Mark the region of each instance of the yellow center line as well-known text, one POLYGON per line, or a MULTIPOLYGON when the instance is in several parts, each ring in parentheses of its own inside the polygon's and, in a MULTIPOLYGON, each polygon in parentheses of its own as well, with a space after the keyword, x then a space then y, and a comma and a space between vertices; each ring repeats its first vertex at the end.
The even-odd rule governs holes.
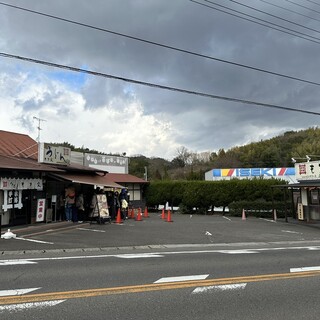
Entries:
POLYGON ((171 290, 178 289, 197 287, 211 286, 231 284, 257 282, 281 280, 320 276, 320 271, 305 271, 307 272, 272 274, 270 274, 251 276, 246 276, 223 278, 216 279, 196 280, 178 282, 158 283, 138 285, 113 287, 109 288, 88 289, 68 291, 43 293, 35 294, 30 294, 18 296, 14 296, 0 297, 0 305, 16 304, 56 300, 60 300, 82 298, 102 296, 119 294, 134 293, 153 291, 171 290))

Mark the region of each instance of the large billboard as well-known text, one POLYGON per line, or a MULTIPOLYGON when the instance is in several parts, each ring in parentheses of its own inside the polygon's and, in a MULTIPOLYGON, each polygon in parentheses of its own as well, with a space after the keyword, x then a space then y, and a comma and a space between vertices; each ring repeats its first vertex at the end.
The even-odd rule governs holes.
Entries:
POLYGON ((262 178, 266 179, 275 178, 287 180, 291 181, 295 180, 295 168, 291 167, 284 167, 280 168, 240 168, 218 169, 213 169, 205 173, 205 179, 210 181, 215 180, 229 180, 233 178, 244 179, 262 178))

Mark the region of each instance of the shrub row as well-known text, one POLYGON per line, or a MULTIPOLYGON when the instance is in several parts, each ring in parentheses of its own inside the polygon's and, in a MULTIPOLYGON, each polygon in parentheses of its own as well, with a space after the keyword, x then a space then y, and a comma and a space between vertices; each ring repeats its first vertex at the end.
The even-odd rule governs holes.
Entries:
MULTIPOLYGON (((234 214, 239 214, 238 207, 241 207, 241 201, 246 201, 246 208, 254 210, 260 206, 264 210, 269 210, 267 206, 272 206, 272 202, 279 202, 279 214, 280 212, 280 202, 283 201, 283 190, 280 188, 272 188, 276 185, 285 184, 284 181, 276 179, 263 179, 243 180, 233 179, 229 181, 224 180, 220 181, 167 181, 151 182, 146 189, 146 202, 149 207, 155 207, 161 204, 169 203, 170 206, 176 206, 183 207, 183 212, 187 212, 195 208, 201 213, 206 213, 210 208, 217 207, 231 207, 234 214), (248 203, 254 203, 251 205, 248 203), (261 202, 258 206, 259 201, 261 202)), ((242 213, 242 206, 239 212, 242 213)))
POLYGON ((243 200, 245 201, 239 201, 230 203, 228 207, 229 209, 229 214, 235 216, 242 216, 242 210, 244 209, 246 213, 246 216, 252 216, 264 218, 273 218, 273 209, 275 209, 278 218, 284 218, 287 212, 287 216, 291 210, 291 202, 278 201, 274 202, 260 201, 259 200, 255 201, 249 201, 243 200))

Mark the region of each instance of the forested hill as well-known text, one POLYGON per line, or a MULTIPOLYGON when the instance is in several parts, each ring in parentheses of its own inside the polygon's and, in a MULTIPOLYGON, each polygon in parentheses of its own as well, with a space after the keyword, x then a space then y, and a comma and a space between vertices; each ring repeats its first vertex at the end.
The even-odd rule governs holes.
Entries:
POLYGON ((320 128, 309 128, 309 129, 298 131, 290 131, 286 132, 282 135, 270 139, 252 143, 242 146, 232 148, 228 150, 221 149, 217 152, 208 153, 207 155, 194 153, 184 147, 177 149, 177 156, 171 161, 159 158, 147 158, 143 156, 130 157, 130 162, 129 173, 143 178, 147 167, 148 180, 169 179, 176 179, 203 180, 205 172, 214 168, 229 168, 252 167, 289 167, 293 166, 292 158, 302 161, 306 161, 306 155, 311 156, 312 160, 320 160, 320 128))
MULTIPOLYGON (((228 150, 221 149, 216 152, 195 153, 185 147, 181 147, 177 149, 176 157, 170 161, 160 158, 148 158, 142 155, 132 156, 129 157, 129 173, 141 178, 145 178, 146 173, 149 181, 157 180, 174 179, 203 180, 205 172, 214 168, 235 168, 256 167, 260 168, 289 167, 293 166, 292 158, 302 161, 306 161, 306 155, 311 156, 312 160, 320 160, 320 130, 318 127, 299 131, 290 131, 286 132, 282 135, 270 139, 252 143, 242 146, 234 147, 228 150)), ((62 144, 76 151, 94 153, 101 153, 98 151, 89 149, 84 147, 78 148, 66 142, 62 144)))

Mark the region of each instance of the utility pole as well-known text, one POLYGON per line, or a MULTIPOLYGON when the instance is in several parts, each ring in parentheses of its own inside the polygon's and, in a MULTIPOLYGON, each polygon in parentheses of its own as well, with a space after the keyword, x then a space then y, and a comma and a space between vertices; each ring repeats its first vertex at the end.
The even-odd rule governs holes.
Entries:
POLYGON ((43 122, 47 120, 43 119, 42 119, 38 117, 35 116, 32 118, 38 121, 38 128, 37 126, 38 131, 38 135, 37 140, 38 144, 40 144, 40 131, 42 130, 41 125, 41 121, 43 122))

